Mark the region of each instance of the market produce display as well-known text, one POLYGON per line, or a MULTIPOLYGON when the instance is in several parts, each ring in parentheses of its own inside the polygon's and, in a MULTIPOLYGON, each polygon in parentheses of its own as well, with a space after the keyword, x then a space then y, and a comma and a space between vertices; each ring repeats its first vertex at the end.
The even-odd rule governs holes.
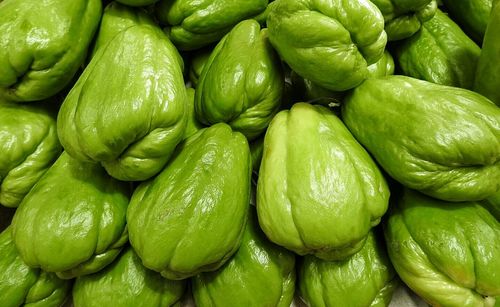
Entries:
POLYGON ((217 0, 0 0, 0 307, 306 307, 465 307, 496 307, 500 305, 500 0, 217 0))

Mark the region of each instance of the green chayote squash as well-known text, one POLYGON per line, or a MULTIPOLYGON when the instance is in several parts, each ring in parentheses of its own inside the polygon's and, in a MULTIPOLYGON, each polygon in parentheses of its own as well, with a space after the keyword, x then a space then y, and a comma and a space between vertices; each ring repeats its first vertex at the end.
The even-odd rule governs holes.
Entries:
POLYGON ((257 208, 260 225, 270 240, 291 250, 300 255, 311 254, 326 260, 341 260, 355 253, 361 249, 371 228, 379 223, 388 206, 389 191, 383 176, 370 156, 354 138, 340 120, 327 108, 298 102, 289 110, 282 111, 276 115, 266 132, 257 188, 257 208))
POLYGON ((416 293, 433 306, 465 307, 472 306, 492 307, 495 303, 494 296, 500 296, 500 223, 485 209, 475 202, 467 202, 452 204, 431 198, 410 190, 405 190, 390 214, 384 229, 390 259, 402 280, 416 293))
POLYGON ((453 0, 442 0, 447 10, 451 16, 471 38, 480 43, 483 39, 487 26, 487 25, 494 0, 469 0, 465 1, 453 0))
POLYGON ((385 50, 383 55, 378 61, 373 64, 372 64, 367 67, 368 71, 368 78, 373 78, 386 76, 391 75, 393 75, 395 70, 395 65, 394 60, 392 56, 389 52, 390 51, 385 50))
POLYGON ((0 103, 0 204, 9 207, 17 207, 24 197, 57 158, 62 150, 58 140, 56 126, 55 115, 40 106, 4 103, 0 103))
POLYGON ((373 156, 389 175, 407 187, 418 190, 425 194, 448 201, 458 201, 481 200, 495 193, 500 187, 500 113, 500 109, 481 95, 464 89, 440 85, 403 76, 389 76, 387 77, 367 80, 347 97, 342 107, 342 114, 344 122, 356 138, 373 156))
POLYGON ((62 306, 69 293, 71 285, 70 282, 60 279, 54 273, 47 273, 42 270, 28 267, 19 256, 15 246, 11 238, 11 227, 7 227, 0 235, 0 303, 2 307, 16 307, 20 306, 39 307, 43 307, 62 306))
POLYGON ((413 36, 421 27, 423 22, 431 19, 434 15, 437 9, 437 4, 436 0, 369 0, 372 2, 378 7, 384 16, 385 24, 385 29, 389 41, 401 40, 413 36))
POLYGON ((500 190, 492 196, 484 200, 482 203, 491 213, 496 219, 500 221, 500 190))
POLYGON ((264 137, 263 136, 253 141, 249 144, 250 148, 252 163, 252 170, 253 172, 258 174, 262 158, 263 152, 264 137))
POLYGON ((195 53, 192 58, 191 61, 189 73, 189 79, 191 82, 193 87, 196 88, 197 86, 204 67, 208 60, 213 50, 212 48, 204 48, 195 53))
POLYGON ((84 60, 90 43, 100 20, 102 7, 100 0, 5 0, 0 2, 0 99, 15 101, 32 101, 45 99, 55 94, 65 87, 71 80, 84 60))
POLYGON ((113 38, 121 32, 132 26, 144 24, 154 25, 152 18, 147 15, 145 11, 137 8, 132 8, 121 4, 117 2, 111 2, 104 10, 92 53, 94 56, 98 49, 110 42, 113 38))
POLYGON ((424 22, 420 30, 414 35, 406 40, 402 41, 395 49, 395 54, 400 68, 405 75, 416 78, 439 84, 471 89, 473 85, 477 64, 481 50, 448 16, 439 10, 437 10, 436 14, 431 20, 424 22))
POLYGON ((104 306, 123 307, 134 307, 138 306, 159 307, 163 307, 172 306, 178 302, 183 294, 185 289, 185 282, 181 281, 174 281, 166 279, 156 272, 148 270, 142 265, 141 261, 132 248, 128 247, 121 254, 113 263, 102 270, 94 274, 78 277, 73 288, 73 299, 75 307, 100 307, 104 306))
POLYGON ((305 256, 299 266, 299 281, 300 295, 307 305, 312 307, 319 306, 347 306, 351 307, 380 306, 388 306, 398 282, 395 272, 386 254, 385 247, 373 232, 370 232, 362 249, 351 257, 342 261, 325 261, 312 256, 305 256))
POLYGON ((195 95, 195 110, 198 120, 206 125, 221 122, 226 122, 236 131, 243 133, 249 139, 254 139, 265 130, 272 118, 280 107, 284 82, 280 61, 269 42, 266 29, 261 30, 257 20, 245 20, 236 25, 218 44, 208 59, 198 83, 195 95))
POLYGON ((159 0, 116 0, 117 2, 130 6, 145 6, 153 4, 157 2, 159 0))
POLYGON ((500 60, 500 41, 498 36, 500 29, 500 3, 498 0, 491 11, 491 17, 485 34, 481 53, 478 64, 474 85, 474 91, 478 92, 491 100, 500 107, 500 60))
POLYGON ((101 162, 108 173, 117 179, 130 181, 147 179, 159 172, 164 166, 177 145, 182 139, 186 124, 185 112, 187 97, 181 69, 182 60, 175 48, 160 29, 149 25, 138 25, 126 29, 113 38, 106 46, 98 51, 64 101, 58 116, 58 134, 62 145, 71 156, 83 161, 101 162))
POLYGON ((165 277, 171 279, 184 279, 202 272, 215 270, 222 266, 239 247, 246 220, 250 189, 251 161, 248 144, 244 136, 238 132, 233 132, 229 126, 223 123, 219 123, 208 128, 202 129, 182 143, 178 152, 160 174, 153 179, 143 183, 137 188, 132 197, 127 216, 131 244, 146 267, 159 272, 165 277))
POLYGON ((187 123, 183 139, 186 139, 197 132, 198 131, 203 128, 203 126, 196 118, 194 102, 195 90, 192 88, 186 88, 188 100, 187 98, 186 110, 187 116, 186 115, 187 121, 187 123))
POLYGON ((98 271, 113 261, 127 241, 126 212, 129 196, 128 185, 109 177, 99 164, 81 162, 70 157, 67 153, 63 153, 26 196, 15 213, 12 223, 13 240, 23 260, 31 267, 38 267, 49 272, 55 272, 59 277, 67 279, 98 271))
POLYGON ((295 257, 293 253, 271 243, 260 230, 254 206, 250 206, 249 217, 240 247, 233 257, 222 267, 218 271, 202 273, 194 277, 192 281, 193 294, 196 306, 201 307, 231 307, 238 306, 259 307, 266 306, 289 307, 293 299, 295 287, 295 257))
POLYGON ((168 30, 170 39, 181 50, 194 50, 208 45, 219 40, 235 26, 239 22, 257 15, 264 11, 268 4, 268 0, 222 0, 218 1, 208 0, 201 0, 197 1, 189 0, 163 0, 158 3, 157 14, 160 21, 171 26, 168 30))
POLYGON ((340 1, 326 0, 315 1, 309 0, 276 0, 269 13, 267 20, 270 41, 281 57, 291 68, 301 76, 329 90, 340 91, 356 87, 368 76, 367 66, 376 62, 382 57, 387 39, 384 29, 384 20, 382 15, 375 5, 367 0, 340 1))

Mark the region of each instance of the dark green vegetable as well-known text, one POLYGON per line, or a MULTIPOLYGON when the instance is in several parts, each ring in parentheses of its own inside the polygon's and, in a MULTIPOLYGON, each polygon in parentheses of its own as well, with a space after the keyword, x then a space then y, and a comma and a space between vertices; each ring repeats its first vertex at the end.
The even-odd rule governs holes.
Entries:
POLYGON ((480 43, 483 39, 490 16, 490 14, 494 0, 469 0, 465 1, 461 0, 442 0, 447 10, 451 16, 461 27, 467 34, 477 42, 480 43))

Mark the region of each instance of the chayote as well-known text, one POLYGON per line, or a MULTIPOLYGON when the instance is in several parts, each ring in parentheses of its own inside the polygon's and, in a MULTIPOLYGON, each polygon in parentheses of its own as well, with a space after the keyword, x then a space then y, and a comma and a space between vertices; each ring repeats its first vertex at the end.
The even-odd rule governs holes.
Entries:
POLYGON ((185 128, 183 139, 186 139, 197 132, 198 131, 203 128, 203 126, 196 118, 194 107, 194 102, 195 90, 192 88, 186 88, 188 100, 186 105, 187 121, 186 130, 185 128))
POLYGON ((81 162, 70 157, 64 152, 26 196, 15 213, 12 223, 13 239, 22 259, 31 267, 38 267, 49 272, 54 272, 61 278, 67 279, 96 272, 112 262, 127 241, 126 212, 129 197, 128 184, 116 180, 108 176, 99 164, 81 162))
POLYGON ((68 281, 62 280, 52 273, 47 273, 42 270, 28 267, 19 256, 11 237, 11 227, 7 227, 0 235, 0 302, 2 307, 16 307, 20 306, 41 307, 62 306, 68 296, 72 284, 68 281))
POLYGON ((436 14, 431 20, 424 22, 420 30, 416 34, 400 43, 395 49, 395 54, 400 68, 405 75, 439 84, 472 89, 477 64, 481 50, 477 44, 473 41, 445 14, 438 9, 436 14))
POLYGON ((472 306, 493 306, 495 302, 494 296, 500 296, 500 223, 485 209, 476 202, 465 202, 453 204, 431 198, 410 190, 405 190, 394 207, 385 225, 385 236, 390 258, 401 279, 416 293, 433 306, 467 307, 472 306))
POLYGON ((356 138, 373 156, 389 175, 407 187, 418 190, 425 194, 448 201, 460 201, 481 200, 495 193, 500 187, 500 113, 500 109, 483 96, 464 89, 435 84, 403 76, 389 76, 387 77, 367 80, 347 97, 342 107, 342 114, 344 122, 356 138))
POLYGON ((325 261, 309 255, 304 257, 299 267, 299 279, 300 295, 307 305, 312 307, 319 306, 350 306, 355 307, 374 306, 388 306, 395 288, 399 283, 394 270, 388 258, 383 244, 373 232, 370 232, 362 249, 351 257, 342 261, 325 261))
POLYGON ((327 108, 298 102, 289 110, 282 111, 276 115, 266 132, 257 188, 257 210, 261 227, 270 240, 295 252, 300 255, 311 254, 326 260, 341 260, 355 253, 361 249, 371 228, 379 223, 388 206, 389 191, 383 176, 370 156, 354 138, 340 120, 327 108))
POLYGON ((117 35, 128 28, 133 26, 146 24, 147 25, 156 25, 152 19, 144 10, 137 8, 133 8, 123 5, 118 2, 112 2, 106 6, 104 10, 92 54, 94 56, 98 49, 104 46, 112 40, 117 35))
POLYGON ((198 120, 206 125, 221 122, 226 122, 236 131, 243 133, 249 139, 254 139, 265 130, 269 123, 280 107, 284 83, 284 79, 281 69, 281 64, 277 55, 268 41, 266 29, 261 30, 258 22, 254 20, 245 20, 236 25, 218 44, 210 56, 199 79, 195 95, 195 110, 198 120))
POLYGON ((117 2, 130 6, 145 6, 153 4, 157 2, 159 0, 116 0, 117 2))
POLYGON ((478 92, 493 101, 496 105, 500 106, 500 63, 499 59, 500 51, 500 41, 498 37, 500 29, 500 2, 496 1, 491 13, 491 17, 485 34, 480 57, 478 63, 477 71, 475 76, 474 91, 478 92))
POLYGON ((214 272, 201 273, 192 279, 193 296, 197 307, 221 307, 225 306, 229 307, 238 306, 259 307, 266 306, 289 307, 293 299, 295 287, 295 257, 293 253, 271 243, 260 230, 254 206, 250 206, 247 223, 241 245, 233 257, 222 267, 214 272))
POLYGON ((482 205, 487 208, 496 219, 500 221, 500 191, 499 191, 492 196, 482 201, 482 205))
POLYGON ((131 181, 147 179, 159 172, 165 165, 176 146, 182 139, 186 124, 185 112, 187 97, 181 69, 182 60, 175 48, 160 29, 149 25, 131 26, 117 35, 103 48, 97 52, 65 100, 58 115, 58 134, 63 147, 73 157, 83 161, 101 162, 108 173, 117 179, 131 181))
POLYGON ((227 33, 239 22, 257 15, 264 11, 268 4, 268 0, 223 0, 219 1, 207 0, 163 0, 158 3, 157 14, 160 21, 171 26, 168 29, 170 40, 181 50, 192 50, 197 49, 218 41, 227 33))
POLYGON ((252 163, 252 172, 258 174, 262 158, 263 152, 264 137, 262 136, 255 140, 250 143, 249 143, 251 155, 252 163))
POLYGON ((12 101, 33 101, 45 99, 55 94, 64 88, 71 80, 84 60, 90 43, 97 28, 101 15, 101 0, 5 0, 0 2, 0 99, 12 101))
POLYGON ((208 60, 213 50, 212 48, 205 48, 196 52, 193 56, 191 60, 190 68, 189 73, 189 79, 191 82, 193 87, 196 88, 197 86, 204 67, 208 60))
POLYGON ((156 272, 146 269, 141 263, 141 261, 132 248, 128 247, 122 253, 113 263, 102 270, 94 274, 78 277, 73 288, 73 299, 75 307, 99 307, 103 306, 124 307, 146 306, 151 307, 162 307, 173 306, 179 301, 185 290, 185 282, 181 281, 174 281, 166 279, 156 272))
POLYGON ((0 204, 9 207, 17 207, 24 197, 58 157, 62 150, 58 140, 56 126, 55 115, 46 108, 39 105, 26 105, 6 103, 0 103, 0 204))
POLYGON ((386 50, 385 50, 383 55, 378 61, 373 64, 372 64, 367 67, 368 71, 368 78, 374 78, 386 76, 391 75, 393 75, 395 70, 395 65, 394 60, 390 52, 386 50))
POLYGON ((215 270, 222 266, 239 247, 246 220, 250 189, 251 161, 248 143, 244 136, 238 132, 233 132, 229 126, 223 123, 219 123, 208 128, 202 129, 182 143, 177 153, 162 172, 153 179, 141 184, 133 194, 128 211, 127 216, 131 244, 146 267, 159 272, 165 277, 171 279, 184 279, 202 272, 215 270))
POLYGON ((360 84, 368 75, 367 66, 376 62, 382 57, 387 39, 384 29, 384 19, 378 8, 368 0, 339 1, 329 0, 276 0, 269 13, 267 20, 270 41, 284 61, 296 72, 301 76, 329 90, 340 91, 353 88, 360 84))
POLYGON ((451 16, 471 38, 480 43, 483 39, 490 16, 490 14, 494 0, 469 0, 465 1, 449 0, 442 0, 447 10, 451 16))
POLYGON ((421 27, 423 22, 431 19, 434 15, 437 9, 437 0, 369 0, 378 7, 384 16, 385 24, 385 29, 389 41, 401 40, 413 36, 421 27))

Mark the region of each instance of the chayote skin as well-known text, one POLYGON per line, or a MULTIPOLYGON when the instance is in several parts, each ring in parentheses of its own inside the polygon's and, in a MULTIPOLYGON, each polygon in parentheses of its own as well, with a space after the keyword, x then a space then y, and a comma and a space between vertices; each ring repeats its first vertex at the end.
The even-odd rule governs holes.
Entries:
POLYGON ((71 285, 69 281, 62 280, 52 273, 47 273, 42 270, 28 267, 19 256, 11 237, 11 227, 7 227, 0 235, 0 302, 2 307, 16 307, 20 306, 35 307, 53 307, 62 306, 66 299, 69 293, 71 285))
POLYGON ((476 202, 467 202, 452 204, 431 198, 407 189, 398 200, 385 225, 385 236, 391 261, 402 280, 416 293, 433 306, 467 307, 472 306, 493 306, 495 302, 494 296, 500 296, 500 223, 485 209, 476 202))
POLYGON ((178 152, 163 171, 152 180, 142 183, 133 194, 127 215, 131 244, 146 267, 159 272, 165 277, 171 279, 184 279, 202 272, 215 270, 222 266, 239 247, 246 222, 250 188, 251 160, 247 141, 243 135, 237 132, 233 132, 229 126, 222 122, 199 131, 181 145, 178 152))
POLYGON ((58 140, 56 126, 55 115, 42 106, 0 103, 0 204, 9 207, 17 207, 24 197, 58 157, 63 149, 58 140))
POLYGON ((15 213, 12 223, 13 240, 23 260, 31 267, 39 267, 48 272, 54 272, 61 278, 67 279, 96 272, 112 262, 127 241, 126 213, 129 197, 128 184, 113 179, 97 164, 81 162, 70 157, 67 153, 63 153, 54 164, 35 185, 25 198, 15 213))
POLYGON ((186 115, 187 120, 187 124, 184 133, 183 139, 186 139, 194 134, 198 131, 203 128, 203 124, 199 123, 196 117, 194 109, 194 102, 195 90, 192 88, 186 88, 188 100, 187 101, 186 107, 187 117, 186 115))
POLYGON ((485 33, 492 8, 494 0, 469 0, 465 1, 449 0, 442 0, 447 10, 451 16, 469 36, 479 43, 483 41, 483 37, 485 33))
POLYGON ((437 9, 437 4, 436 0, 369 0, 378 7, 384 16, 385 24, 385 29, 389 41, 394 41, 404 39, 410 37, 418 32, 424 22, 431 19, 434 15, 437 9))
POLYGON ((177 48, 181 50, 194 50, 208 45, 219 40, 235 26, 239 22, 257 15, 264 11, 268 4, 268 0, 223 0, 219 1, 207 0, 160 0, 157 10, 157 14, 160 21, 171 26, 168 30, 170 38, 177 48))
POLYGON ((5 0, 0 2, 0 99, 12 101, 33 101, 45 99, 55 94, 64 88, 71 80, 84 60, 90 44, 101 17, 101 0, 5 0))
POLYGON ((498 106, 500 106, 500 63, 499 59, 500 51, 500 40, 497 38, 500 30, 500 3, 498 0, 491 11, 491 17, 485 34, 480 57, 478 63, 477 71, 475 76, 474 91, 478 92, 493 101, 498 106))
POLYGON ((397 45, 395 54, 400 68, 405 75, 416 78, 439 84, 471 89, 473 85, 477 64, 481 50, 477 44, 473 41, 445 14, 438 9, 436 15, 430 20, 424 23, 419 32, 397 45))
POLYGON ((254 205, 249 207, 249 219, 244 232, 241 246, 235 254, 225 265, 215 272, 201 273, 192 279, 193 296, 197 307, 231 307, 238 306, 259 307, 266 306, 289 307, 293 299, 295 287, 295 258, 294 254, 269 242, 259 227, 254 205))
POLYGON ((340 1, 328 0, 276 0, 268 16, 267 21, 270 41, 281 57, 294 71, 304 78, 308 79, 322 87, 334 91, 341 91, 353 88, 360 84, 368 75, 367 66, 376 62, 382 57, 387 39, 384 29, 384 20, 382 15, 375 5, 367 0, 340 1))
POLYGON ((388 306, 398 282, 395 272, 386 254, 385 247, 373 232, 370 232, 362 249, 351 257, 342 261, 325 261, 312 256, 305 256, 299 268, 299 279, 300 295, 307 305, 312 307, 319 306, 348 306, 352 307, 379 306, 388 306))
POLYGON ((181 281, 172 281, 164 278, 156 272, 148 270, 142 265, 141 261, 132 248, 128 247, 122 253, 113 263, 102 270, 94 274, 78 277, 73 288, 73 299, 75 307, 100 307, 104 306, 123 307, 134 307, 138 306, 159 307, 173 306, 179 301, 185 290, 185 282, 181 281))
POLYGON ((257 189, 257 210, 261 227, 270 240, 295 252, 300 255, 311 254, 326 260, 341 260, 355 253, 361 249, 371 228, 378 224, 388 205, 389 191, 383 176, 369 155, 334 114, 325 107, 301 103, 293 104, 290 111, 285 110, 278 113, 271 123, 266 133, 257 189))
POLYGON ((154 26, 155 24, 151 17, 148 16, 144 10, 137 8, 132 8, 117 2, 112 2, 106 6, 103 13, 96 40, 92 53, 94 56, 98 49, 104 46, 112 40, 116 35, 130 27, 138 25, 150 25, 154 26))
POLYGON ((390 76, 382 78, 367 80, 347 97, 342 107, 342 114, 344 122, 356 138, 373 156, 389 175, 407 187, 418 190, 425 194, 448 201, 464 201, 481 200, 495 193, 500 187, 500 141, 500 109, 481 95, 464 89, 440 85, 403 76, 390 76))
POLYGON ((132 6, 145 6, 153 4, 159 1, 157 0, 116 0, 116 1, 125 5, 132 6))
POLYGON ((121 32, 95 55, 65 100, 58 115, 58 132, 61 143, 67 152, 75 158, 84 161, 101 162, 108 173, 119 180, 135 181, 148 179, 159 172, 165 165, 176 146, 182 139, 186 124, 185 112, 187 97, 181 69, 182 60, 175 48, 160 29, 147 25, 138 25, 121 32))
POLYGON ((392 56, 389 52, 390 51, 385 50, 383 56, 376 63, 372 64, 367 67, 368 71, 368 78, 374 78, 386 76, 391 75, 393 75, 395 70, 395 65, 394 60, 392 56))
POLYGON ((266 29, 261 30, 258 22, 254 20, 244 20, 237 25, 218 44, 208 59, 198 83, 195 95, 195 110, 198 120, 206 125, 222 122, 228 123, 234 130, 242 133, 249 139, 254 139, 265 130, 269 123, 280 107, 284 83, 284 79, 279 58, 268 41, 266 29))

